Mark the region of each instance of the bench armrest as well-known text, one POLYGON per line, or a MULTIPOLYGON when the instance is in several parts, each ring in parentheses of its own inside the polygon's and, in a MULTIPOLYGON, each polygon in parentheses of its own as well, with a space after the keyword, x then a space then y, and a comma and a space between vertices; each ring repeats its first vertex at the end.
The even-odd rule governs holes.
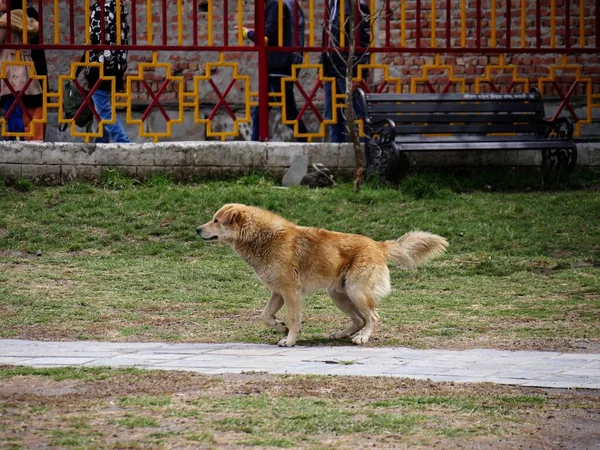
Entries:
POLYGON ((394 121, 386 118, 382 120, 375 123, 365 120, 364 127, 365 134, 369 140, 380 146, 390 142, 394 142, 395 138, 395 128, 396 126, 394 121))
POLYGON ((569 117, 562 117, 552 120, 545 120, 546 124, 545 137, 553 137, 567 139, 572 139, 574 132, 574 120, 569 117))

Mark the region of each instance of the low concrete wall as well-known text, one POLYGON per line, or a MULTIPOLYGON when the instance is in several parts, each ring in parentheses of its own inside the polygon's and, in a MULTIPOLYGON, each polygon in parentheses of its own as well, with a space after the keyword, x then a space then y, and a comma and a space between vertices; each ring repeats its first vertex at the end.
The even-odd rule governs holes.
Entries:
MULTIPOLYGON (((351 175, 354 171, 354 153, 351 145, 316 143, 311 144, 278 142, 265 143, 237 141, 233 142, 181 142, 114 144, 54 143, 3 141, 0 145, 0 177, 9 180, 24 177, 41 184, 60 184, 75 180, 96 181, 101 177, 102 170, 107 168, 118 169, 138 179, 144 179, 153 174, 165 174, 176 180, 185 180, 241 174, 253 171, 259 171, 280 176, 288 169, 295 155, 303 154, 308 156, 309 164, 319 162, 330 168, 335 175, 351 175)), ((411 167, 437 167, 536 166, 541 166, 541 153, 534 151, 512 152, 435 152, 410 154, 411 167)), ((578 166, 600 167, 600 141, 577 142, 578 154, 578 166)))

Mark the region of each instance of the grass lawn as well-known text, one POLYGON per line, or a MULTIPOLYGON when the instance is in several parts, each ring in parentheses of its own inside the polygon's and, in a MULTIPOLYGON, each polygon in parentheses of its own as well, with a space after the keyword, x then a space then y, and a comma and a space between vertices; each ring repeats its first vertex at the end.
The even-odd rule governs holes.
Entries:
POLYGON ((193 373, 129 370, 59 368, 53 369, 12 368, 0 366, 0 448, 84 448, 121 449, 198 448, 240 449, 244 448, 345 449, 455 448, 534 449, 595 448, 600 438, 600 410, 597 394, 590 391, 568 391, 510 387, 487 384, 457 384, 384 378, 291 376, 272 377, 254 374, 220 377, 208 377, 193 373))
MULTIPOLYGON (((393 293, 382 302, 379 310, 383 320, 368 345, 425 348, 469 348, 482 347, 582 351, 600 349, 600 191, 586 190, 513 192, 455 191, 422 174, 409 179, 399 189, 366 187, 356 195, 348 183, 331 190, 280 189, 268 179, 254 174, 235 181, 179 185, 158 176, 141 185, 112 172, 98 187, 83 184, 38 188, 26 185, 24 191, 4 186, 0 190, 0 314, 3 319, 0 337, 7 338, 193 342, 277 342, 279 336, 257 320, 269 294, 242 260, 227 245, 202 242, 195 234, 196 225, 206 222, 224 202, 241 202, 265 207, 303 225, 367 235, 378 240, 393 239, 412 229, 427 230, 449 238, 450 246, 447 255, 411 272, 391 268, 393 293)), ((305 299, 304 329, 298 344, 322 344, 330 331, 344 327, 347 320, 323 292, 305 299)))
MULTIPOLYGON (((118 341, 225 342, 276 343, 280 337, 257 321, 269 293, 228 246, 202 242, 195 234, 196 225, 206 222, 223 203, 236 201, 266 207, 304 225, 365 234, 376 239, 393 239, 416 227, 448 237, 451 245, 446 255, 410 273, 392 268, 393 293, 380 304, 381 323, 368 345, 425 348, 496 348, 600 352, 600 193, 595 189, 543 191, 505 191, 469 189, 424 176, 411 177, 397 190, 367 186, 356 195, 348 183, 329 190, 279 189, 269 179, 254 175, 236 181, 178 185, 158 176, 141 185, 111 172, 100 185, 73 184, 41 189, 22 181, 10 187, 0 185, 0 337, 54 340, 88 339, 118 341)), ((70 368, 40 369, 0 366, 0 448, 291 448, 314 449, 399 448, 593 448, 600 440, 600 408, 595 391, 562 391, 480 384, 457 384, 383 378, 271 376, 256 374, 216 377, 180 372, 70 368)), ((327 341, 324 336, 347 322, 323 293, 306 299, 303 330, 298 345, 350 345, 349 341, 327 341)))

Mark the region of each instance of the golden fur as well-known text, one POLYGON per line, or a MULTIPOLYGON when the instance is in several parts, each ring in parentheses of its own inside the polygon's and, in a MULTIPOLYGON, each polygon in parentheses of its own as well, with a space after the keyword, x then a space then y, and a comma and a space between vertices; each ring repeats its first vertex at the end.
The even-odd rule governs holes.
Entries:
POLYGON ((330 231, 322 229, 298 226, 282 217, 261 208, 239 204, 227 204, 216 212, 212 221, 198 227, 196 231, 202 239, 229 242, 233 248, 253 269, 263 284, 273 292, 260 318, 268 325, 287 335, 279 341, 279 346, 294 346, 300 331, 302 299, 316 290, 325 288, 336 305, 351 318, 351 325, 329 337, 336 339, 351 336, 354 343, 363 344, 368 341, 379 318, 375 308, 381 299, 391 291, 388 264, 388 259, 405 269, 410 269, 432 257, 442 254, 449 243, 443 237, 420 231, 411 231, 396 240, 377 242, 365 236, 330 231), (287 319, 285 324, 274 317, 285 303, 287 311, 287 319))

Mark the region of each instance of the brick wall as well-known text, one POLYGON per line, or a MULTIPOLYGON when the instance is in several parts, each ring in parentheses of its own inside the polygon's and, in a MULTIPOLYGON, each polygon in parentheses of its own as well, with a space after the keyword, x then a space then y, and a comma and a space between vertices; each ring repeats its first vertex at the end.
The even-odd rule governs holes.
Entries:
MULTIPOLYGON (((194 7, 202 1, 183 0, 183 19, 180 26, 177 15, 177 2, 166 2, 167 10, 162 10, 163 2, 154 0, 152 14, 153 43, 159 45, 177 45, 181 25, 184 46, 192 44, 194 7), (163 16, 166 20, 168 38, 163 42, 163 16)), ((579 46, 580 33, 579 2, 570 1, 570 21, 566 21, 566 0, 554 0, 556 19, 553 30, 549 15, 552 0, 541 0, 540 45, 549 46, 554 34, 556 47, 563 47, 568 33, 571 46, 579 46)), ((184 76, 186 92, 194 91, 193 75, 204 75, 206 62, 217 62, 220 55, 216 52, 180 50, 158 51, 158 61, 172 64, 172 75, 184 76)), ((254 2, 243 0, 239 12, 237 1, 228 3, 228 15, 224 17, 222 0, 214 0, 212 46, 224 45, 227 33, 229 45, 238 45, 235 29, 240 12, 245 25, 253 26, 254 2)), ((465 0, 467 24, 466 47, 473 49, 479 40, 481 47, 492 47, 491 0, 465 0), (478 9, 481 13, 481 35, 476 37, 478 9)), ((390 65, 390 76, 400 78, 405 92, 409 87, 411 79, 421 77, 423 66, 433 64, 435 60, 432 53, 406 52, 377 55, 376 62, 390 65)), ((474 91, 474 80, 483 76, 488 65, 498 64, 500 56, 475 52, 468 54, 442 53, 439 63, 453 65, 455 77, 467 79, 467 90, 474 91)), ((518 66, 517 76, 527 78, 533 86, 540 78, 549 77, 549 66, 562 64, 562 55, 525 53, 505 56, 504 63, 518 66)), ((416 1, 410 0, 406 2, 406 47, 414 50, 419 32, 421 47, 431 47, 433 34, 429 0, 421 2, 420 30, 417 30, 416 1)), ((60 32, 58 43, 84 43, 84 0, 74 1, 73 20, 70 20, 69 2, 59 2, 60 32)), ((581 71, 580 77, 590 77, 593 94, 600 94, 600 59, 597 52, 589 54, 568 54, 566 63, 576 65, 581 71)), ((58 74, 68 74, 69 61, 79 61, 81 50, 46 50, 50 73, 49 85, 52 90, 56 89, 58 74)), ((251 90, 257 90, 256 77, 257 58, 253 52, 227 52, 224 59, 239 62, 239 73, 251 75, 251 90)), ((586 47, 597 47, 596 13, 594 2, 584 1, 583 35, 586 47)), ((137 0, 135 9, 137 45, 149 44, 147 24, 147 2, 137 0)), ((44 43, 55 44, 54 31, 55 16, 54 0, 42 0, 44 43)), ((536 3, 528 0, 526 15, 526 47, 535 48, 538 41, 536 3)), ((454 0, 451 5, 450 25, 450 45, 455 48, 461 44, 461 20, 460 1, 454 0)), ((446 46, 446 0, 437 1, 436 47, 446 46)), ((400 2, 391 2, 390 35, 391 45, 401 46, 400 2)), ((512 0, 511 31, 511 47, 521 47, 520 17, 520 0, 512 0)), ((386 41, 386 21, 381 12, 384 8, 383 0, 377 0, 375 12, 379 11, 375 28, 376 46, 384 45, 386 41)), ((197 45, 209 45, 208 12, 198 11, 197 16, 197 45)), ((505 46, 507 37, 507 15, 499 13, 496 18, 495 46, 505 46)), ((130 73, 137 73, 137 63, 152 61, 151 51, 130 51, 130 73)), ((166 74, 163 69, 145 71, 144 77, 155 92, 162 83, 166 74)), ((431 70, 429 79, 435 90, 441 90, 448 82, 448 72, 431 70)), ((316 47, 321 44, 322 2, 316 2, 314 41, 316 47)), ((206 81, 200 85, 200 102, 211 103, 217 102, 217 96, 206 81)), ((560 89, 568 89, 575 78, 573 71, 558 71, 556 78, 560 89)), ((231 76, 229 69, 219 69, 213 76, 220 89, 225 89, 231 76)), ((228 98, 231 103, 243 103, 244 83, 238 82, 228 98)), ((133 83, 134 100, 149 101, 149 96, 138 83, 133 83)), ((316 71, 306 70, 302 74, 302 82, 308 89, 314 81, 316 71)), ((176 84, 170 84, 161 101, 176 100, 176 84)), ((501 87, 510 84, 512 73, 497 75, 494 81, 501 87)), ((548 83, 544 87, 546 96, 558 96, 557 88, 548 83)), ((506 11, 506 0, 496 0, 497 11, 506 11)), ((585 95, 586 84, 579 84, 574 95, 585 95)), ((382 75, 379 71, 374 71, 372 82, 379 82, 382 75)), ((311 53, 309 62, 318 62, 318 53, 311 53)), ((308 3, 302 0, 303 7, 308 15, 308 3)), ((131 9, 131 0, 123 0, 131 9)), ((135 15, 130 10, 130 21, 135 15)), ((421 85, 418 90, 426 90, 421 85)))

